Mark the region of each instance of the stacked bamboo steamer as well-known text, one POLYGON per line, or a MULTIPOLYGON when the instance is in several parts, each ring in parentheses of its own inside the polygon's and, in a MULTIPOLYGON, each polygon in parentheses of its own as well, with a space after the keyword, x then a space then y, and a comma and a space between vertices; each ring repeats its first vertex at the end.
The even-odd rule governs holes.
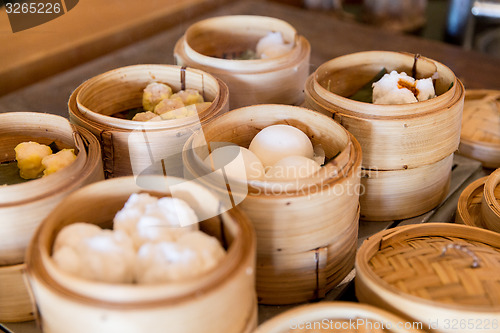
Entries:
POLYGON ((255 291, 255 235, 247 218, 236 208, 224 209, 215 196, 206 189, 183 179, 159 176, 143 176, 138 178, 130 177, 121 177, 100 182, 87 186, 73 193, 58 205, 44 221, 31 242, 27 252, 28 275, 40 312, 43 331, 49 333, 127 332, 134 333, 141 331, 154 333, 169 331, 183 333, 207 332, 250 333, 255 329, 257 322, 257 305, 255 291), (64 272, 57 267, 51 257, 53 244, 58 232, 66 225, 82 221, 95 224, 104 228, 110 228, 115 214, 123 205, 131 194, 139 192, 151 193, 156 196, 172 196, 184 199, 198 215, 208 217, 200 223, 200 230, 216 237, 228 251, 216 268, 200 277, 164 284, 112 284, 85 280, 64 272))
POLYGON ((213 74, 221 79, 229 86, 231 99, 230 98, 230 109, 257 104, 277 103, 281 104, 300 105, 304 101, 303 86, 309 73, 310 43, 289 24, 276 18, 251 15, 232 15, 206 19, 193 24, 177 42, 174 51, 175 60, 177 64, 191 66, 213 74), (283 55, 272 58, 247 60, 225 59, 226 55, 239 54, 247 50, 255 50, 258 40, 270 32, 280 32, 285 42, 293 45, 291 50, 283 55))
POLYGON ((211 75, 199 70, 170 65, 133 65, 112 70, 91 78, 76 89, 71 96, 68 104, 70 121, 87 129, 95 135, 101 142, 104 168, 106 178, 145 174, 167 174, 171 176, 182 176, 181 149, 185 141, 194 131, 213 118, 228 110, 228 90, 225 84, 211 75), (175 92, 184 89, 197 89, 205 100, 211 102, 209 107, 197 115, 180 119, 143 122, 117 118, 110 116, 117 113, 142 106, 143 89, 151 82, 167 83, 175 92))
POLYGON ((429 223, 420 225, 410 225, 380 232, 366 240, 360 248, 356 258, 356 270, 355 287, 358 300, 377 306, 399 315, 409 320, 423 323, 425 329, 435 332, 498 332, 500 323, 500 274, 500 235, 494 232, 469 226, 446 223, 429 223))
POLYGON ((360 198, 361 218, 367 220, 389 220, 409 218, 426 212, 437 206, 446 196, 449 186, 453 154, 459 145, 464 93, 463 86, 450 69, 436 61, 404 53, 377 51, 371 51, 351 54, 339 57, 322 64, 307 80, 305 89, 306 95, 306 106, 330 116, 341 124, 357 138, 363 150, 363 165, 364 174, 361 181, 365 191, 360 198), (435 85, 437 97, 421 102, 398 105, 378 105, 352 100, 346 97, 352 95, 384 68, 389 72, 394 70, 412 75, 412 69, 415 69, 417 79, 436 76, 435 85))
POLYGON ((467 90, 465 97, 460 144, 458 152, 462 155, 481 161, 484 167, 489 168, 500 168, 500 91, 496 90, 467 90))
POLYGON ((192 178, 219 192, 220 196, 241 208, 249 217, 256 230, 257 238, 257 292, 260 304, 290 304, 320 298, 337 285, 352 269, 357 243, 358 219, 359 209, 358 205, 361 155, 359 144, 345 129, 329 118, 317 112, 300 107, 268 104, 243 107, 229 112, 209 123, 186 142, 183 157, 187 178, 192 178), (235 179, 221 180, 221 172, 213 172, 203 161, 218 142, 229 142, 246 147, 261 129, 274 124, 287 124, 302 130, 311 140, 314 145, 321 144, 325 151, 327 159, 339 154, 324 166, 317 174, 299 181, 264 181, 254 180, 244 181, 235 179))
POLYGON ((376 333, 424 333, 423 326, 419 323, 413 323, 391 313, 369 305, 363 304, 338 301, 340 302, 324 302, 300 306, 276 316, 259 326, 255 333, 307 333, 311 332, 318 333, 326 332, 333 333, 363 333, 367 332, 376 333))
POLYGON ((47 114, 30 112, 0 113, 0 152, 2 156, 2 162, 15 160, 15 148, 18 143, 29 141, 34 141, 47 145, 54 141, 60 148, 74 148, 78 158, 70 166, 50 176, 14 185, 0 186, 0 250, 0 322, 23 321, 34 319, 34 308, 33 301, 25 284, 24 275, 25 267, 24 263, 25 250, 36 229, 42 221, 57 204, 71 192, 84 185, 103 179, 103 174, 99 143, 91 133, 82 128, 72 125, 63 117, 47 114))
POLYGON ((460 195, 457 207, 456 218, 456 222, 464 224, 479 227, 498 232, 500 232, 500 169, 498 169, 488 176, 479 179, 468 185, 460 195))

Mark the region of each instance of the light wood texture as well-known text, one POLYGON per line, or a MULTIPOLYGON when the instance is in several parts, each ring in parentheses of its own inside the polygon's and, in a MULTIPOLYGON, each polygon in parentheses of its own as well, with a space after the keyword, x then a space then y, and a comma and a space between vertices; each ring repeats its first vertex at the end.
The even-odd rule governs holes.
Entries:
POLYGON ((165 332, 166 327, 173 332, 186 333, 203 332, 212 333, 229 332, 233 333, 250 332, 256 325, 255 266, 255 235, 247 218, 236 207, 225 211, 213 194, 200 186, 182 179, 158 176, 144 176, 137 179, 133 177, 122 177, 93 184, 71 194, 50 214, 36 234, 27 253, 28 274, 39 308, 44 332, 54 333, 71 331, 76 333, 93 332, 137 332, 138 328, 148 332, 165 332), (207 209, 216 214, 200 223, 200 229, 216 237, 227 250, 227 254, 216 268, 200 277, 172 283, 151 285, 113 284, 88 281, 60 271, 51 258, 52 246, 57 233, 66 225, 81 221, 97 224, 102 227, 109 227, 113 217, 133 192, 152 192, 158 195, 171 195, 183 198, 202 217, 207 209), (202 206, 207 202, 215 202, 213 207, 202 206))
POLYGON ((258 242, 257 257, 257 290, 260 304, 288 304, 322 297, 346 276, 352 266, 352 258, 356 247, 358 214, 359 182, 361 157, 359 144, 345 129, 331 119, 319 113, 304 108, 284 105, 263 104, 233 110, 215 119, 203 127, 203 132, 197 132, 187 141, 184 151, 184 164, 189 175, 198 179, 223 195, 227 195, 226 181, 217 182, 216 174, 208 174, 211 170, 202 162, 209 153, 206 143, 231 142, 246 147, 260 130, 273 124, 287 124, 298 128, 308 135, 314 145, 321 144, 328 158, 340 154, 311 177, 293 181, 275 181, 253 180, 248 182, 228 179, 234 202, 248 215, 256 230, 258 242))
POLYGON ((113 70, 91 78, 80 86, 70 97, 69 108, 71 122, 86 128, 98 138, 103 148, 103 161, 106 178, 131 175, 150 174, 177 176, 181 177, 183 173, 181 154, 183 145, 191 134, 213 118, 228 110, 228 88, 223 82, 209 74, 192 68, 186 69, 172 65, 134 65, 113 70), (171 86, 175 93, 183 88, 198 90, 205 100, 211 102, 210 106, 195 116, 178 119, 144 122, 116 118, 109 116, 115 113, 142 106, 142 91, 149 83, 156 81, 165 83, 171 86))
POLYGON ((495 231, 500 232, 500 169, 498 169, 489 176, 485 183, 482 197, 481 208, 481 216, 485 227, 491 230, 495 231))
POLYGON ((436 84, 437 97, 421 102, 396 105, 382 105, 356 101, 348 98, 384 68, 389 72, 395 70, 399 72, 404 71, 411 75, 414 62, 414 55, 405 53, 376 51, 370 51, 346 55, 331 60, 321 65, 308 79, 306 86, 306 106, 331 116, 350 131, 360 143, 363 150, 363 167, 367 169, 388 170, 398 170, 412 168, 434 163, 450 155, 458 148, 463 104, 465 94, 463 86, 448 67, 430 59, 420 57, 417 62, 417 78, 431 77, 436 71, 439 75, 436 84))
POLYGON ((425 332, 417 327, 412 327, 410 322, 408 328, 404 328, 403 324, 405 320, 391 313, 369 305, 349 302, 323 302, 325 303, 302 305, 283 313, 271 319, 259 326, 255 333, 321 333, 325 332, 336 333, 380 333, 384 332, 389 333, 414 333, 425 332))
MULTIPOLYGON (((408 319, 422 322, 434 332, 457 332, 453 325, 445 325, 444 320, 456 320, 491 321, 500 319, 500 305, 498 301, 500 290, 499 266, 500 250, 500 235, 491 231, 462 225, 439 223, 429 223, 421 225, 405 226, 378 233, 364 242, 356 256, 356 296, 360 301, 374 305, 400 315, 408 319), (477 260, 477 266, 472 265, 477 260)), ((478 332, 477 326, 462 327, 459 332, 478 332)), ((483 327, 485 332, 495 332, 499 329, 493 325, 483 327)))
POLYGON ((257 104, 269 104, 274 103, 296 105, 302 104, 304 99, 303 88, 306 79, 309 73, 310 43, 290 25, 282 20, 270 17, 256 16, 232 15, 203 20, 189 27, 184 35, 176 44, 174 51, 175 60, 177 64, 198 68, 215 75, 228 84, 231 96, 230 103, 231 109, 257 104), (287 53, 279 57, 274 58, 250 60, 239 60, 223 59, 224 54, 233 52, 240 53, 249 49, 254 50, 259 39, 271 32, 281 32, 286 43, 293 43, 293 48, 287 53))
POLYGON ((456 213, 456 222, 462 224, 483 228, 486 228, 483 221, 481 214, 481 206, 484 189, 484 185, 488 177, 482 177, 469 184, 461 193, 458 201, 456 213))
POLYGON ((29 291, 25 274, 25 264, 16 264, 18 265, 4 266, 0 266, 0 321, 5 322, 20 322, 33 320, 36 309, 33 297, 29 291))
POLYGON ((49 144, 54 141, 63 146, 76 149, 77 159, 68 167, 49 176, 19 184, 0 187, 0 236, 2 240, 0 247, 0 265, 11 265, 23 262, 26 248, 37 227, 41 222, 59 202, 71 192, 87 184, 103 179, 103 175, 100 146, 97 140, 86 130, 70 124, 67 119, 55 115, 27 112, 23 113, 8 113, 0 114, 0 150, 3 161, 10 161, 15 160, 15 145, 25 141, 34 141, 45 144, 49 144))
POLYGON ((448 193, 453 161, 453 153, 440 161, 430 164, 404 170, 375 170, 363 169, 361 181, 362 189, 360 196, 361 218, 368 221, 400 220, 417 216, 433 209, 443 201, 448 193))
POLYGON ((483 165, 488 168, 496 168, 500 167, 500 90, 466 90, 462 124, 460 139, 459 153, 465 156, 481 161, 483 165))
MULTIPOLYGON (((314 71, 321 64, 336 57, 355 52, 374 50, 401 51, 421 54, 444 64, 450 68, 468 89, 500 89, 500 60, 491 56, 471 51, 466 51, 456 46, 406 35, 393 33, 358 24, 341 21, 324 13, 299 9, 266 1, 241 0, 228 3, 215 10, 208 11, 199 17, 187 19, 182 15, 191 15, 190 11, 184 12, 172 21, 164 20, 161 24, 173 22, 174 26, 164 30, 152 37, 122 48, 107 55, 72 68, 67 71, 13 93, 0 97, 0 112, 36 110, 42 112, 54 113, 67 116, 67 101, 72 91, 89 78, 115 68, 134 64, 155 63, 174 64, 173 52, 175 44, 184 33, 189 26, 204 18, 233 14, 270 16, 284 20, 294 27, 296 31, 311 43, 310 71, 314 71)), ((52 35, 61 42, 71 43, 71 39, 65 37, 62 29, 53 29, 52 35)), ((32 78, 35 74, 32 69, 17 70, 18 77, 32 78)), ((68 14, 50 23, 57 27, 58 22, 74 13, 83 1, 68 14)), ((101 2, 110 4, 110 8, 122 8, 116 2, 101 2)), ((78 56, 83 51, 77 48, 72 56, 78 56)), ((92 4, 98 0, 84 2, 92 4)), ((20 45, 21 49, 27 45, 20 45)))
POLYGON ((100 1, 96 0, 81 1, 70 11, 50 22, 12 34, 5 7, 0 8, 0 45, 4 46, 0 55, 0 95, 2 95, 79 64, 159 32, 227 2, 223 0, 148 0, 144 1, 124 0, 100 1))

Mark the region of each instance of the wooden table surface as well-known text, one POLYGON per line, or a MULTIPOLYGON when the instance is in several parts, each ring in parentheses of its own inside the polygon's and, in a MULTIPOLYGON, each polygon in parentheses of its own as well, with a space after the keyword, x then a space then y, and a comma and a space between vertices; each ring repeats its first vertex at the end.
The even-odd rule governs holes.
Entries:
MULTIPOLYGON (((86 79, 110 69, 126 65, 144 63, 173 63, 173 46, 190 24, 204 17, 233 14, 245 14, 273 16, 285 20, 294 26, 298 32, 306 37, 311 44, 311 71, 324 62, 338 56, 354 52, 369 50, 383 50, 406 51, 423 55, 443 63, 452 69, 468 89, 500 89, 500 59, 472 51, 466 51, 458 47, 430 40, 425 40, 417 37, 392 33, 354 23, 342 22, 328 15, 266 1, 237 1, 221 6, 217 9, 164 30, 160 33, 76 67, 14 92, 0 97, 0 112, 17 111, 37 111, 53 113, 67 116, 66 103, 71 92, 86 79)), ((49 23, 55 24, 60 18, 49 23)), ((30 75, 23 72, 19 75, 30 75)), ((0 75, 0 83, 4 79, 0 75)))
POLYGON ((85 0, 79 2, 75 7, 56 19, 29 29, 12 33, 5 7, 0 7, 0 96, 59 72, 70 68, 108 52, 127 45, 175 25, 229 1, 228 0, 107 0, 85 0))
MULTIPOLYGON (((47 112, 67 116, 67 101, 70 94, 77 86, 90 77, 114 68, 127 65, 143 63, 173 63, 173 46, 189 25, 200 19, 207 17, 232 14, 246 14, 271 16, 283 19, 291 24, 310 41, 312 49, 311 62, 311 71, 327 60, 349 53, 368 50, 388 50, 418 53, 441 62, 450 67, 463 82, 467 89, 500 89, 500 60, 476 52, 463 50, 457 47, 438 42, 378 30, 372 27, 339 21, 328 15, 264 1, 250 1, 242 0, 223 5, 217 9, 169 28, 154 36, 118 50, 84 64, 80 65, 4 96, 0 97, 0 112, 19 111, 34 111, 47 112)), ((465 184, 472 179, 480 176, 485 172, 478 170, 479 164, 465 160, 458 161, 463 169, 457 168, 455 192, 449 195, 455 199, 449 203, 445 218, 438 215, 439 220, 448 219, 456 204, 457 196, 465 184)), ((38 332, 33 322, 9 326, 17 333, 38 332)), ((261 320, 273 315, 279 310, 261 307, 261 320)), ((392 223, 388 223, 384 228, 389 227, 392 223)), ((422 223, 418 221, 409 223, 422 223)))

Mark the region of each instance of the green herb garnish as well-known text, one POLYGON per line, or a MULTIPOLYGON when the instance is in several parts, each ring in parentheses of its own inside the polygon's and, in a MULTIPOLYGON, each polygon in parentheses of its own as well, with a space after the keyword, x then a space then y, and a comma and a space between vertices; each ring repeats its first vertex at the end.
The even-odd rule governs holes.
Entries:
POLYGON ((387 72, 386 68, 384 68, 376 74, 372 79, 360 88, 357 92, 347 98, 361 102, 372 103, 373 90, 372 85, 375 82, 379 81, 387 72))

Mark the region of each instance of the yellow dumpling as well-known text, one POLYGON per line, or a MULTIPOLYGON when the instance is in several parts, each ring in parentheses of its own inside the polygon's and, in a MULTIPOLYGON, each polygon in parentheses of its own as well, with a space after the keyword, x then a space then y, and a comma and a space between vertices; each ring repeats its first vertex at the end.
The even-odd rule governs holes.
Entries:
POLYGON ((193 116, 197 114, 197 108, 193 105, 189 105, 184 107, 183 107, 172 110, 161 114, 160 117, 164 120, 179 119, 193 116))
POLYGON ((199 103, 203 103, 204 101, 203 97, 197 90, 193 89, 185 89, 187 90, 182 90, 174 94, 169 98, 173 99, 176 98, 180 98, 186 106, 189 105, 199 103))
POLYGON ((150 121, 150 120, 154 121, 161 120, 156 113, 149 111, 145 111, 147 112, 140 112, 135 115, 134 116, 132 119, 134 121, 150 121))
POLYGON ((45 168, 44 173, 44 177, 58 171, 68 166, 73 163, 77 156, 74 153, 74 149, 64 149, 54 154, 47 156, 42 159, 42 164, 45 168))
POLYGON ((145 111, 153 111, 156 105, 161 101, 168 98, 172 95, 172 91, 171 87, 165 84, 161 83, 154 82, 149 84, 144 90, 143 93, 143 98, 142 103, 145 111))
POLYGON ((181 98, 168 98, 170 99, 165 99, 163 100, 155 107, 154 112, 159 115, 161 115, 170 111, 182 108, 185 106, 181 98))
POLYGON ((45 167, 42 164, 42 159, 52 154, 52 150, 49 146, 29 141, 31 142, 23 142, 19 144, 15 147, 16 158, 18 167, 20 171, 20 177, 24 179, 32 179, 40 177, 45 167))

